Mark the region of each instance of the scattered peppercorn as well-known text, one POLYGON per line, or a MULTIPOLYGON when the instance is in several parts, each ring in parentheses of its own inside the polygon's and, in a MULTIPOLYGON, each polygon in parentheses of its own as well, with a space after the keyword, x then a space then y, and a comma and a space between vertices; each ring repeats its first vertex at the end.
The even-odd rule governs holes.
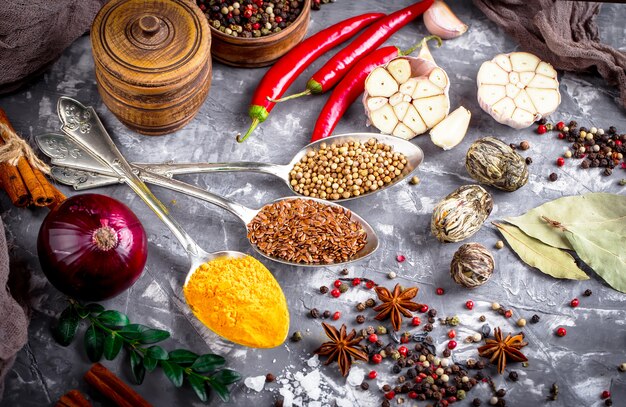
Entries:
POLYGON ((613 403, 611 399, 606 399, 604 403, 606 407, 607 406, 610 407, 614 404, 613 403))
POLYGON ((302 340, 302 334, 300 331, 296 331, 292 334, 291 339, 294 342, 298 342, 302 340))
POLYGON ((313 318, 319 318, 320 316, 319 310, 315 308, 314 308, 310 310, 310 316, 313 318))
POLYGON ((512 310, 508 309, 510 310, 506 310, 504 314, 505 318, 511 318, 512 316, 512 310))
POLYGON ((622 186, 626 186, 626 179, 622 179, 619 181, 619 185, 622 186))
POLYGON ((579 301, 577 298, 573 298, 575 299, 572 299, 570 303, 571 307, 576 308, 574 307, 578 307, 580 302, 579 301))
POLYGON ((519 146, 520 149, 523 150, 528 150, 530 147, 530 145, 528 141, 522 141, 519 146))
POLYGON ((274 381, 275 380, 275 376, 271 373, 267 373, 269 374, 266 374, 266 382, 270 383, 274 381))
POLYGON ((476 398, 474 400, 473 398, 472 405, 474 407, 480 407, 481 405, 482 404, 480 399, 476 398))
POLYGON ((365 382, 362 382, 360 386, 362 390, 368 390, 369 388, 369 383, 368 383, 364 381, 365 382))
POLYGON ((339 286, 339 288, 338 289, 340 293, 344 293, 348 291, 349 287, 347 284, 343 283, 339 286))
POLYGON ((356 309, 359 311, 364 311, 366 309, 366 305, 363 303, 359 303, 356 305, 356 309))
POLYGON ((515 371, 511 371, 508 376, 511 381, 516 382, 519 380, 519 376, 517 372, 515 371))
POLYGON ((549 176, 549 180, 552 182, 556 181, 558 179, 558 175, 555 173, 551 173, 549 176))
POLYGON ((537 128, 537 133, 540 135, 545 134, 547 132, 547 128, 545 124, 540 124, 537 128))
POLYGON ((320 292, 321 294, 325 294, 329 292, 329 288, 326 286, 321 286, 320 288, 320 292))
POLYGON ((336 312, 332 315, 332 319, 335 320, 336 320, 340 319, 341 315, 341 313, 337 311, 338 312, 336 312))
POLYGON ((417 185, 421 182, 420 181, 419 177, 415 176, 414 176, 410 179, 409 183, 412 185, 417 185))
POLYGON ((497 248, 498 250, 503 248, 504 246, 504 245, 503 241, 500 240, 496 242, 495 246, 496 250, 497 248))
POLYGON ((482 314, 479 318, 480 323, 481 322, 485 322, 486 321, 486 317, 483 315, 482 314))
POLYGON ((556 161, 556 165, 560 167, 564 165, 565 163, 565 161, 563 157, 558 157, 556 161))
POLYGON ((601 398, 603 399, 607 399, 611 397, 611 393, 607 390, 604 390, 601 394, 601 398))
POLYGON ((350 273, 349 272, 348 269, 345 268, 341 270, 340 274, 346 276, 350 273))
POLYGON ((356 320, 357 323, 360 324, 364 323, 365 321, 365 317, 362 315, 357 315, 356 320))
POLYGON ((535 314, 531 317, 531 323, 533 323, 534 324, 539 322, 540 320, 540 319, 539 315, 535 314))
POLYGON ((626 372, 626 363, 622 363, 618 368, 620 372, 626 372))
POLYGON ((533 160, 532 161, 532 157, 526 157, 525 159, 525 163, 528 165, 532 164, 533 160))
POLYGON ((333 297, 338 298, 341 294, 341 292, 337 289, 333 289, 330 293, 333 297))
POLYGON ((556 331, 556 335, 560 337, 562 337, 566 336, 567 332, 565 328, 561 327, 559 327, 556 331))
POLYGON ((500 398, 505 397, 506 393, 506 390, 501 388, 502 389, 498 389, 495 394, 496 394, 496 396, 500 398))
POLYGON ((526 326, 527 321, 523 318, 521 318, 517 321, 517 325, 518 327, 522 327, 526 326))
POLYGON ((323 318, 329 318, 331 316, 331 312, 329 310, 325 310, 323 314, 323 318))

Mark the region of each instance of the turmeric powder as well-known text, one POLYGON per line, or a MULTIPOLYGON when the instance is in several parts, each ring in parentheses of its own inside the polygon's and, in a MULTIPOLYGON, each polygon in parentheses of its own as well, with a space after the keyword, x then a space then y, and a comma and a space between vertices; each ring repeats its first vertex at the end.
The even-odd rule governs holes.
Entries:
POLYGON ((289 327, 289 314, 285 297, 281 287, 266 267, 252 256, 237 257, 221 257, 202 264, 191 276, 183 288, 186 301, 197 318, 215 333, 235 343, 256 348, 273 348, 283 343, 287 335, 289 327))

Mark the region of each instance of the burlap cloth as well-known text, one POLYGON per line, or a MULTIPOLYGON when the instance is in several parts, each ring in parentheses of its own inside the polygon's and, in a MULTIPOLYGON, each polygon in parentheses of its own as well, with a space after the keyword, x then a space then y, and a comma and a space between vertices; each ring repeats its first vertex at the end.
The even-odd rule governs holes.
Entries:
POLYGON ((601 43, 595 18, 599 11, 601 4, 584 1, 532 0, 473 0, 474 4, 489 18, 517 40, 523 50, 530 52, 550 63, 557 69, 576 72, 586 71, 595 68, 608 83, 620 87, 620 104, 626 108, 626 53, 601 43))
POLYGON ((77 38, 86 32, 90 27, 94 17, 106 0, 0 0, 0 94, 15 90, 33 76, 41 72, 52 62, 77 38))
POLYGON ((12 367, 17 352, 26 344, 27 340, 28 317, 25 309, 21 307, 11 294, 8 287, 9 275, 9 258, 3 223, 0 218, 0 399, 2 398, 5 377, 12 367))

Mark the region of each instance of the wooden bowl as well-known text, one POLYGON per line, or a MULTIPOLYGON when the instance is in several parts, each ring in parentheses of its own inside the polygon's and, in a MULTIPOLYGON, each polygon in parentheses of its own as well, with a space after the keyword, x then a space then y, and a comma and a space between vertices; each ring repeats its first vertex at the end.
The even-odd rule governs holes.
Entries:
POLYGON ((300 43, 306 34, 310 18, 311 0, 304 0, 303 9, 296 19, 291 25, 277 33, 255 38, 232 37, 214 28, 209 24, 212 37, 211 53, 214 59, 231 66, 251 68, 271 65, 295 46, 300 43))

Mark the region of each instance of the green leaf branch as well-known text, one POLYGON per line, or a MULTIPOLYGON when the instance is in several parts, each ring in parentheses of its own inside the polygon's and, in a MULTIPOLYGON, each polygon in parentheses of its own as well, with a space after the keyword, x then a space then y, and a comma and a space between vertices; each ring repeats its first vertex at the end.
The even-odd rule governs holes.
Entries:
POLYGON ((223 357, 213 354, 200 355, 185 349, 176 349, 169 352, 157 344, 169 338, 170 332, 131 322, 126 314, 113 310, 106 310, 100 304, 92 303, 84 305, 73 299, 69 299, 69 305, 61 314, 57 323, 52 330, 53 337, 61 346, 67 346, 74 340, 82 321, 86 322, 88 326, 84 334, 84 345, 88 358, 95 363, 102 359, 113 360, 119 355, 122 348, 126 348, 130 356, 130 365, 133 379, 138 385, 143 382, 146 372, 154 372, 158 366, 175 387, 181 387, 186 380, 200 400, 207 401, 212 389, 225 403, 230 397, 228 386, 240 380, 242 376, 234 370, 223 368, 226 362, 223 357))

